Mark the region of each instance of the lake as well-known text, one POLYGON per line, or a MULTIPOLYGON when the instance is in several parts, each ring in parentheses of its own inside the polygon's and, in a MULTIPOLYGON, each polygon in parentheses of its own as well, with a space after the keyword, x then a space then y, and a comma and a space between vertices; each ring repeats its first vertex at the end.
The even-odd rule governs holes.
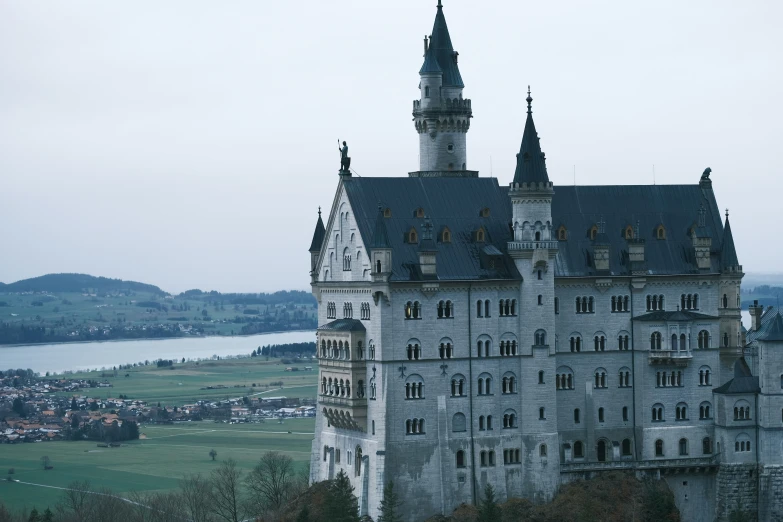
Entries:
POLYGON ((0 369, 30 368, 38 373, 107 368, 117 365, 161 359, 206 359, 216 355, 221 356, 248 355, 260 346, 290 343, 315 342, 315 331, 295 331, 291 332, 270 333, 248 336, 221 337, 223 336, 167 339, 46 344, 42 345, 21 345, 0 347, 0 369))

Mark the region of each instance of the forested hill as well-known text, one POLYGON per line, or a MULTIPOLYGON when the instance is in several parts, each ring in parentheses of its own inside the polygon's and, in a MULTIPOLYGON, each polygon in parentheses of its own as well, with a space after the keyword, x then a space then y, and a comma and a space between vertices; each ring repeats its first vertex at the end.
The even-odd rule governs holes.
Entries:
POLYGON ((23 280, 8 284, 0 283, 0 292, 57 292, 105 294, 139 292, 162 296, 167 294, 157 286, 133 281, 127 281, 102 277, 97 277, 85 274, 64 274, 51 274, 23 280))

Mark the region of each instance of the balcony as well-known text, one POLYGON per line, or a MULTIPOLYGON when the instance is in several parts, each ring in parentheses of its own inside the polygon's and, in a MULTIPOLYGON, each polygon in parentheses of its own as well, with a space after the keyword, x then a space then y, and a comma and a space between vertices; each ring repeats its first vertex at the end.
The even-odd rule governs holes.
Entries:
POLYGON ((693 357, 692 352, 689 350, 682 351, 676 350, 650 350, 648 353, 648 363, 654 365, 667 365, 686 366, 693 357))
POLYGON ((330 369, 361 369, 366 367, 366 359, 353 360, 326 358, 319 358, 319 370, 330 369))
POLYGON ((508 242, 508 250, 522 250, 545 249, 555 250, 558 249, 558 240, 541 240, 539 241, 512 241, 508 242))
POLYGON ((717 454, 708 456, 702 457, 688 457, 676 459, 658 459, 638 461, 629 460, 623 461, 587 462, 561 462, 561 473, 585 472, 617 470, 660 470, 664 472, 671 471, 677 472, 689 469, 696 471, 704 470, 705 471, 717 469, 719 459, 717 454))
POLYGON ((318 395, 318 404, 346 407, 351 408, 366 408, 367 404, 367 397, 357 398, 344 397, 325 395, 318 395))

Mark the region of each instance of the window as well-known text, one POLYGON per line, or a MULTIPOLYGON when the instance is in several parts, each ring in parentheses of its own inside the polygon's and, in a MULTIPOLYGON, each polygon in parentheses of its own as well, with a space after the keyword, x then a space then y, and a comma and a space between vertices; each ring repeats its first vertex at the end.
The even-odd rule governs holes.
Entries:
POLYGON ((656 457, 660 457, 664 456, 663 441, 659 439, 655 441, 655 455, 656 457))
POLYGON ((751 443, 750 438, 747 434, 743 433, 738 435, 735 441, 735 452, 747 452, 751 451, 751 443))
POLYGON ((452 419, 452 432, 466 432, 466 416, 462 413, 455 413, 452 419))
POLYGON ((488 338, 484 338, 477 341, 477 357, 489 357, 490 354, 491 342, 488 338))
POLYGON ((501 299, 498 306, 499 316, 516 316, 516 299, 501 299))
POLYGON ((545 346, 546 344, 546 332, 543 330, 537 330, 534 335, 534 342, 536 346, 545 346))
POLYGON ((539 410, 539 420, 545 420, 545 409, 544 407, 540 407, 539 410))
POLYGON ((489 300, 485 300, 484 303, 484 316, 488 318, 490 317, 490 302, 489 300))
POLYGON ((423 379, 420 375, 414 374, 410 374, 407 379, 405 386, 405 399, 424 399, 424 386, 423 379))
POLYGON ((408 342, 406 351, 408 360, 419 360, 422 356, 422 352, 418 340, 412 340, 408 342))
POLYGON ((504 449, 504 464, 517 464, 521 463, 520 456, 520 449, 504 449))
POLYGON ((647 305, 647 311, 653 311, 664 310, 664 295, 647 295, 646 299, 647 305))
POLYGON ((574 422, 575 424, 579 424, 580 422, 580 409, 576 408, 578 409, 574 409, 574 422))
POLYGON ((418 243, 418 238, 417 234, 416 229, 412 227, 409 231, 406 236, 406 239, 407 243, 414 244, 418 243))
POLYGON ((406 422, 406 435, 419 434, 424 434, 425 432, 424 426, 426 421, 423 419, 407 419, 406 422))
POLYGON ((541 457, 546 457, 547 455, 547 448, 546 444, 540 444, 539 449, 540 458, 541 457))
POLYGON ((334 302, 328 302, 327 305, 327 319, 335 319, 336 317, 336 306, 334 302))
POLYGON ((625 228, 624 235, 626 240, 630 240, 634 238, 634 233, 633 228, 630 224, 625 228))
POLYGON ((517 426, 517 416, 515 410, 508 410, 504 413, 503 422, 503 429, 516 428, 517 426))
POLYGON ((335 452, 335 462, 339 464, 341 460, 340 449, 336 449, 335 452))
POLYGON ((681 421, 688 420, 687 413, 687 405, 684 403, 678 403, 675 409, 675 420, 681 421))
POLYGON ((570 351, 573 352, 580 352, 581 350, 581 336, 572 334, 570 338, 570 351))
POLYGON ((658 240, 662 240, 666 239, 666 233, 665 229, 663 225, 659 225, 656 229, 656 237, 658 240))
POLYGON ((506 373, 502 379, 502 394, 513 394, 517 392, 517 385, 516 378, 513 373, 508 372, 510 373, 506 373))
POLYGON ((480 213, 480 217, 481 217, 485 218, 490 217, 490 209, 487 207, 485 207, 481 209, 480 213))
POLYGON ((539 371, 538 374, 538 383, 541 384, 545 384, 544 379, 544 371, 539 371))
POLYGON ((593 225, 588 231, 588 235, 591 240, 595 240, 597 236, 598 230, 597 226, 593 225))
POLYGON ((453 346, 450 338, 445 338, 440 340, 439 347, 439 355, 441 359, 449 359, 453 357, 453 346))
POLYGON ((361 303, 360 309, 361 319, 364 320, 370 320, 370 304, 366 302, 365 303, 361 303))
POLYGON ((728 301, 727 294, 723 294, 722 301, 722 307, 724 308, 728 308, 728 301))
POLYGON ((729 345, 729 338, 728 333, 724 332, 723 339, 723 345, 724 347, 728 347, 729 345))
POLYGON ((343 260, 343 271, 350 271, 351 269, 351 255, 348 250, 347 247, 344 251, 343 260))
POLYGON ((405 319, 421 319, 421 304, 417 301, 408 301, 405 306, 405 319))
POLYGON ((734 421, 751 420, 750 411, 750 404, 744 400, 740 400, 735 403, 734 410, 734 421))
POLYGON ((451 243, 451 233, 449 229, 448 228, 444 228, 441 233, 441 242, 444 243, 451 243))
POLYGON ((601 422, 605 422, 604 409, 603 407, 599 407, 598 410, 598 421, 601 422))
POLYGON ((597 368, 594 373, 594 388, 600 389, 607 388, 606 370, 603 368, 597 368))
POLYGON ((622 410, 622 418, 624 422, 627 422, 629 420, 628 411, 628 407, 626 406, 624 406, 622 410))
POLYGON ((702 442, 702 452, 705 456, 706 455, 712 454, 712 443, 710 437, 705 437, 702 442))
POLYGON ((711 386, 711 369, 707 366, 702 366, 699 371, 699 386, 711 386))
POLYGON ((429 98, 430 96, 430 88, 429 86, 425 86, 425 98, 429 98))
POLYGON ((558 228, 557 235, 559 241, 563 241, 567 240, 567 229, 562 225, 558 228))
POLYGON ((583 443, 580 441, 576 441, 573 446, 573 454, 574 458, 584 458, 584 454, 583 443))
POLYGON ((485 373, 480 375, 478 379, 478 395, 491 395, 491 383, 492 379, 490 375, 485 373))
POLYGON ((517 344, 516 340, 500 340, 500 356, 513 356, 517 355, 517 344))
POLYGON ((465 463, 465 452, 462 450, 458 450, 456 453, 456 467, 459 468, 463 468, 466 466, 465 463))
POLYGON ((348 319, 352 318, 352 303, 344 303, 343 314, 344 318, 348 319))
POLYGON ((564 366, 560 366, 557 370, 555 378, 556 388, 558 390, 574 390, 574 383, 573 372, 570 367, 564 366))
POLYGON ((662 343, 661 345, 662 338, 661 333, 656 331, 651 334, 650 343, 650 350, 662 350, 662 343))
POLYGON ((628 351, 629 349, 629 335, 625 335, 621 334, 618 338, 618 349, 621 351, 628 351))
POLYGON ((452 377, 451 382, 451 397, 461 397, 466 395, 465 390, 465 378, 462 374, 457 374, 452 377))
POLYGON ((630 439, 624 439, 622 442, 622 455, 625 456, 630 456, 632 455, 631 448, 631 443, 630 439))
POLYGON ((539 305, 543 305, 543 295, 539 294, 537 297, 537 304, 539 305))
POLYGON ((702 419, 711 419, 712 417, 711 408, 711 404, 708 402, 704 402, 700 404, 699 414, 699 418, 702 419))
POLYGON ((698 294, 681 294, 680 309, 683 310, 698 310, 698 294))
POLYGON ((630 377, 631 373, 630 374, 630 369, 626 367, 622 367, 619 371, 618 377, 619 379, 619 387, 624 388, 631 387, 630 377))
POLYGON ((664 407, 658 403, 652 406, 652 421, 656 422, 660 422, 664 421, 664 407))
POLYGON ((594 351, 605 351, 606 341, 606 339, 604 335, 600 334, 594 337, 594 351))
POLYGON ((629 312, 629 296, 611 296, 611 312, 614 313, 629 312))
POLYGON ((485 240, 485 232, 483 228, 479 228, 475 233, 474 237, 476 242, 484 242, 485 240))
POLYGON ((559 314, 559 298, 557 297, 555 297, 554 302, 555 314, 559 314))
POLYGON ((701 330, 698 335, 698 349, 705 349, 710 348, 710 339, 709 332, 705 330, 701 330))

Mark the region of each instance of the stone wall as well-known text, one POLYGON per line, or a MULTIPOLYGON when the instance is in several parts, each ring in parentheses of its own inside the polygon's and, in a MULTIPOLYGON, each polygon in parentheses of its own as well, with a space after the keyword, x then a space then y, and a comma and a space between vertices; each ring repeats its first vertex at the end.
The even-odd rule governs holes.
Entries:
MULTIPOLYGON (((719 469, 716 480, 716 517, 719 522, 728 521, 731 513, 738 509, 744 512, 751 522, 759 520, 757 516, 758 490, 758 467, 754 464, 722 464, 719 469)), ((764 522, 776 519, 760 519, 764 522)))
POLYGON ((777 466, 763 466, 761 469, 760 484, 759 507, 759 520, 765 522, 783 520, 783 466, 775 465, 777 466))

